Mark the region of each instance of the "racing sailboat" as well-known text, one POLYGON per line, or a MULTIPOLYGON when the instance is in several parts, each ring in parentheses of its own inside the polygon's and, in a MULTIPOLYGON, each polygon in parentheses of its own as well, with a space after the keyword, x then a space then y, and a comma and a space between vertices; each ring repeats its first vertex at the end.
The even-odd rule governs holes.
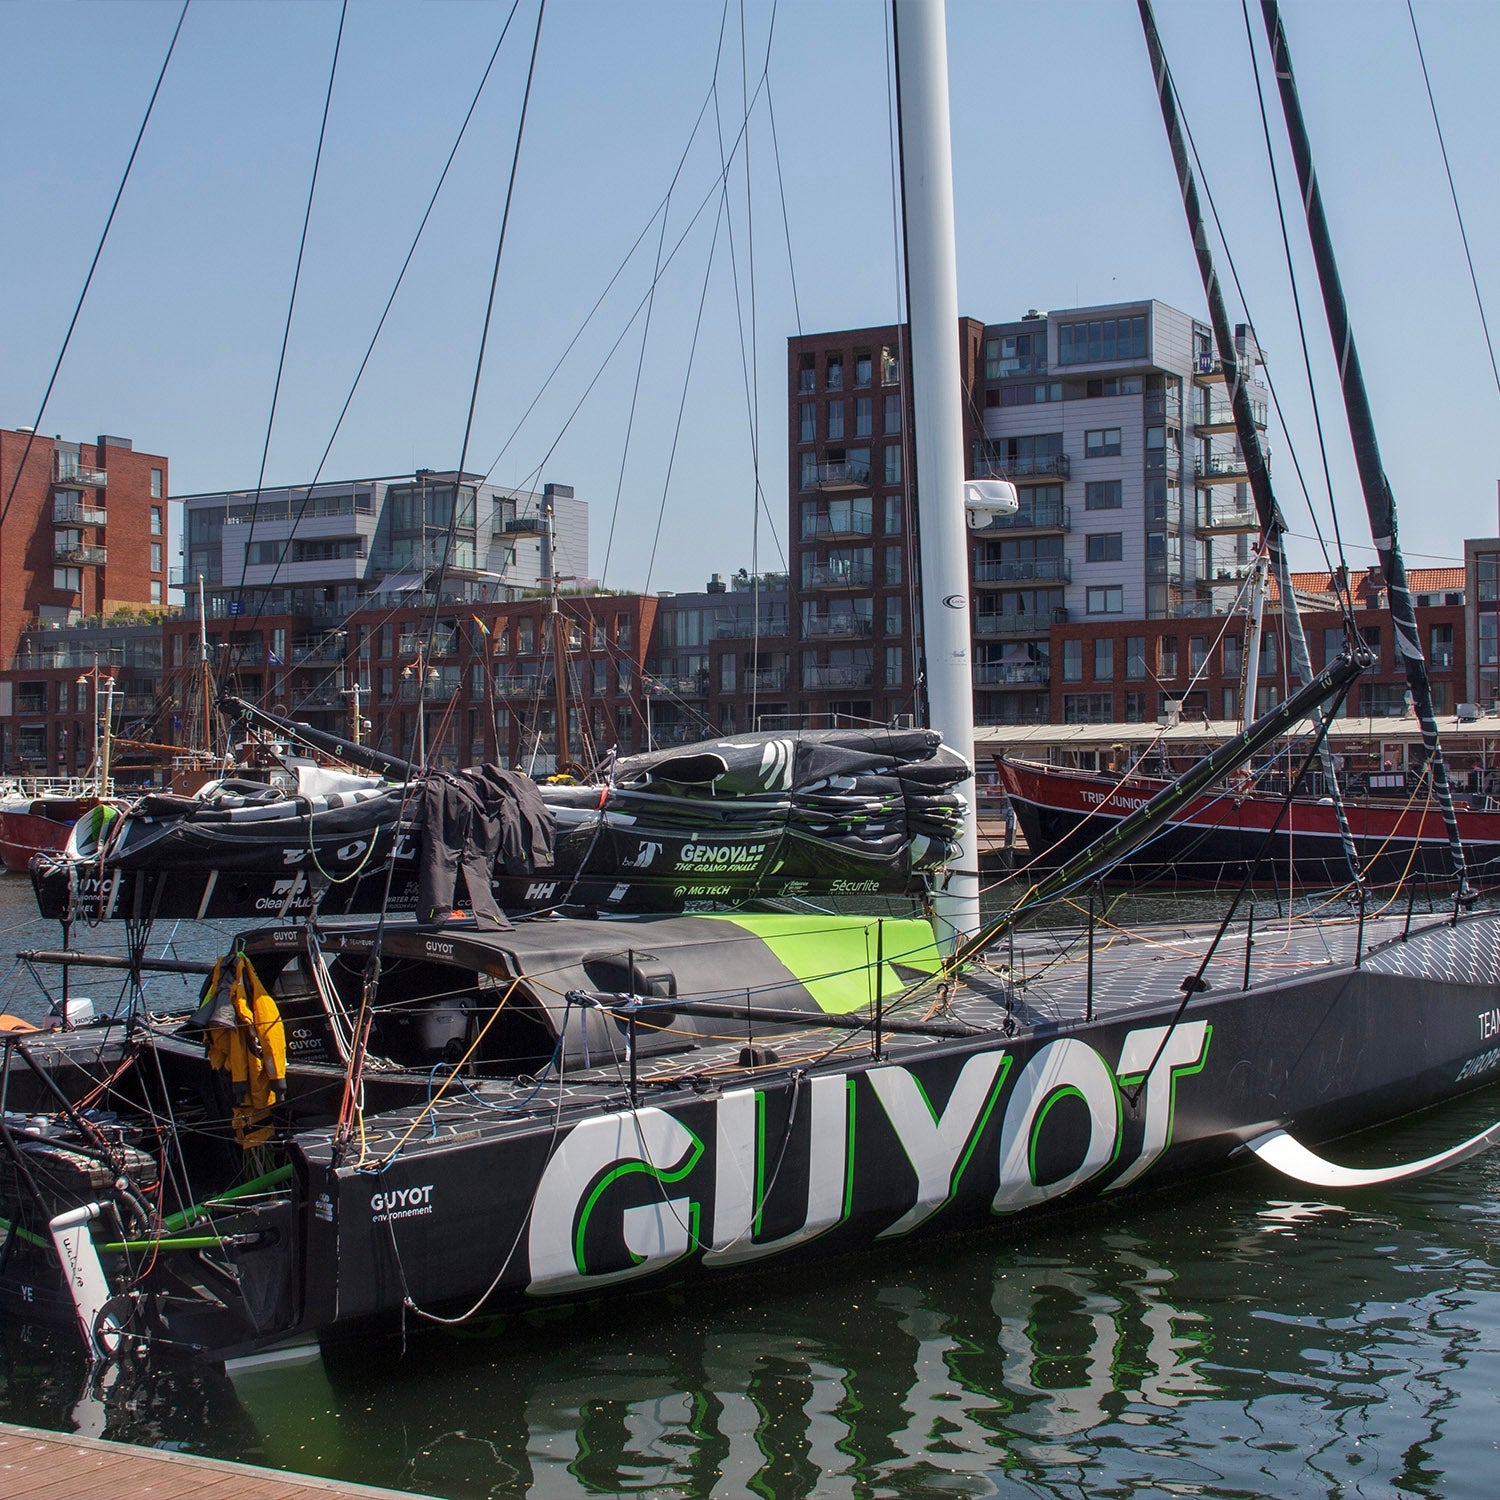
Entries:
MULTIPOLYGON (((1153 836, 1175 809, 1348 687, 1367 660, 1357 645, 1082 855, 983 924, 966 831, 927 916, 833 915, 795 904, 680 913, 519 916, 510 929, 460 922, 295 920, 245 933, 206 973, 201 1005, 188 1017, 152 1016, 141 1003, 109 1025, 6 1038, 0 1191, 8 1237, 0 1297, 72 1320, 100 1358, 136 1340, 213 1359, 344 1334, 393 1317, 451 1326, 496 1309, 702 1280, 928 1234, 1021 1226, 1037 1215, 1163 1186, 1258 1155, 1310 1181, 1359 1184, 1424 1171, 1491 1144, 1491 1131, 1439 1157, 1383 1171, 1351 1172, 1312 1154, 1313 1145, 1486 1084, 1500 1060, 1475 1018, 1490 1014, 1500 967, 1500 916, 1458 903, 1440 919, 1362 911, 1290 931, 1269 960, 1248 921, 1097 944, 1094 920, 1063 936, 1027 929, 1026 920, 1153 836)), ((902 158, 922 483, 926 643, 937 727, 948 744, 965 744, 970 671, 962 586, 964 485, 951 342, 955 319, 944 17, 927 0, 895 0, 902 158)), ((171 876, 136 881, 126 915, 140 932, 171 876)), ((137 979, 153 965, 138 940, 125 962, 137 979)))

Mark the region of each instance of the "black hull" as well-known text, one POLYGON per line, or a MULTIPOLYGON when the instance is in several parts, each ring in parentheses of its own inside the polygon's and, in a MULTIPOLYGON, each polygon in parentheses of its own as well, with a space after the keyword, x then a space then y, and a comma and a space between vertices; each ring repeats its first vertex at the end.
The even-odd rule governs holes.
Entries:
MULTIPOLYGON (((489 845, 475 864, 488 870, 491 895, 503 910, 522 912, 566 906, 619 914, 671 912, 704 902, 735 903, 766 896, 917 894, 926 874, 952 859, 966 804, 959 789, 973 769, 926 730, 842 730, 750 735, 622 759, 608 785, 533 786, 524 778, 486 768, 434 778, 431 789, 459 786, 484 806, 467 828, 517 812, 546 827, 548 837, 489 845), (503 795, 493 783, 509 776, 503 795)), ((419 911, 419 871, 436 851, 458 863, 472 851, 454 846, 423 785, 387 785, 369 777, 364 785, 314 798, 251 794, 209 801, 147 796, 105 834, 102 850, 84 847, 33 866, 43 913, 60 914, 69 903, 89 922, 147 912, 171 919, 306 915, 358 915, 419 911)), ((455 905, 470 905, 461 882, 455 905)))
MULTIPOLYGON (((1086 992, 1077 973, 1049 993, 976 977, 926 1035, 921 1024, 885 1031, 876 1057, 869 1032, 822 1031, 815 1013, 774 1023, 712 1019, 691 1044, 680 1015, 669 1033, 637 1036, 635 1067, 606 1012, 562 1015, 571 1084, 493 1081, 431 1109, 419 1096, 368 1114, 358 1147, 339 1147, 329 1127, 302 1129, 284 1140, 285 1194, 252 1206, 226 1207, 214 1222, 239 1289, 215 1319, 161 1302, 159 1337, 218 1356, 301 1336, 331 1337, 401 1313, 494 1311, 796 1265, 909 1237, 1015 1229, 1056 1210, 1108 1206, 1118 1195, 1173 1186, 1247 1160, 1246 1143, 1278 1127, 1313 1145, 1393 1119, 1500 1079, 1500 916, 1483 912, 1403 933, 1399 922, 1370 923, 1356 964, 1357 925, 1323 924, 1291 966, 1242 981, 1244 954, 1220 952, 1208 970, 1210 987, 1183 1004, 1180 981, 1202 950, 1178 936, 1179 963, 1150 963, 1148 953, 1102 954, 1086 992), (1327 943, 1343 944, 1346 961, 1327 961, 1327 943), (735 1032, 761 1049, 740 1056, 735 1032)), ((531 957, 551 964, 559 991, 573 983, 561 955, 604 943, 674 970, 685 996, 727 960, 706 953, 688 918, 648 924, 552 924, 531 957)), ((12 1296, 47 1287, 48 1258, 23 1245, 5 1269, 12 1296)), ((452 941, 425 939, 436 963, 473 961, 460 933, 452 941)), ((167 1058, 183 1089, 195 1087, 189 1048, 167 1058)), ((773 971, 748 949, 731 968, 768 981, 773 971)), ((355 932, 342 944, 347 968, 369 944, 355 932)), ((296 946, 297 932, 264 935, 261 948, 296 946)), ((54 1041, 62 1073, 67 1052, 96 1042, 54 1041)), ((800 982, 791 977, 775 993, 789 1006, 800 982)))

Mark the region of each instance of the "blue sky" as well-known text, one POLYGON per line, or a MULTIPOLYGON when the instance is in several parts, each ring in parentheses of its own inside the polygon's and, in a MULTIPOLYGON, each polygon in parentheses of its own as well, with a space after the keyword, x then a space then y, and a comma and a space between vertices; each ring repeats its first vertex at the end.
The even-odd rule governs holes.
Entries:
MULTIPOLYGON (((642 353, 642 315, 662 220, 654 219, 709 94, 724 11, 705 0, 550 0, 466 464, 503 482, 570 482, 593 509, 592 574, 619 588, 699 589, 711 573, 780 565, 786 511, 785 338, 793 332, 890 322, 899 310, 892 228, 884 10, 872 0, 781 0, 769 56, 779 177, 764 89, 751 113, 748 194, 741 155, 715 245, 719 140, 709 111, 671 194, 665 245, 682 244, 660 280, 642 353), (530 415, 520 420, 642 231, 646 238, 530 415), (756 456, 770 520, 753 529, 756 456)), ((339 10, 333 0, 194 2, 41 430, 74 438, 117 432, 170 457, 175 492, 253 485, 258 474, 339 10)), ((961 311, 992 322, 1041 309, 1150 296, 1199 312, 1202 301, 1135 15, 1129 0, 949 0, 961 311)), ((1410 563, 1461 558, 1462 537, 1496 533, 1496 393, 1443 175, 1404 0, 1289 3, 1285 19, 1410 563)), ((317 464, 509 7, 482 0, 351 0, 266 473, 268 484, 306 480, 317 464)), ((12 0, 0 9, 7 208, 0 255, 6 310, 0 342, 0 425, 32 422, 179 11, 177 0, 12 0)), ((533 27, 536 0, 525 0, 325 470, 325 478, 452 467, 459 459, 533 27)), ((1239 6, 1162 0, 1157 17, 1305 472, 1320 473, 1239 6)), ((1419 0, 1416 9, 1483 293, 1500 297, 1500 211, 1487 152, 1496 134, 1500 6, 1419 0)), ((1345 536, 1367 539, 1304 238, 1291 224, 1345 536)), ((770 5, 746 0, 743 16, 735 0, 719 64, 718 115, 731 142, 764 68, 770 5)), ((1287 461, 1288 434, 1273 430, 1273 469, 1294 533, 1312 529, 1287 461)))

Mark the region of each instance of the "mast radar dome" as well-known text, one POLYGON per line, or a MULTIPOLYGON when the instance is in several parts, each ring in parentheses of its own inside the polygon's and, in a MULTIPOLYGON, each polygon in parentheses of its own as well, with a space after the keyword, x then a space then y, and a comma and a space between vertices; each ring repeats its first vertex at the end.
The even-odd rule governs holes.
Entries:
POLYGON ((965 515, 969 529, 978 529, 987 525, 998 516, 1016 514, 1019 508, 1017 487, 1012 482, 1001 480, 966 480, 964 486, 965 515))

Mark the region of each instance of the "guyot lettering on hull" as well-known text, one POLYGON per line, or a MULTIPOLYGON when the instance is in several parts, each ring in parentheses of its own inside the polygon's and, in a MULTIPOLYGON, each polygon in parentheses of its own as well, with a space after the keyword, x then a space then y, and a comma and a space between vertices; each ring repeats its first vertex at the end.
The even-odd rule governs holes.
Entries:
POLYGON ((1076 1038, 1056 1038, 1023 1058, 999 1048, 911 1068, 893 1065, 811 1076, 763 1089, 739 1088, 675 1111, 649 1107, 583 1122, 564 1137, 547 1162, 532 1208, 529 1227, 529 1292, 539 1295, 566 1295, 643 1277, 693 1259, 712 1269, 786 1254, 860 1217, 872 1238, 892 1238, 917 1230, 959 1198, 1005 1217, 1093 1186, 1115 1192, 1139 1178, 1169 1146, 1178 1080, 1204 1067, 1211 1039, 1211 1026, 1200 1020, 1177 1026, 1140 1028, 1126 1034, 1114 1067, 1096 1048, 1076 1038), (1050 1172, 1045 1164, 1058 1139, 1066 1141, 1066 1169, 1050 1172), (1128 1152, 1123 1087, 1137 1100, 1128 1152))

